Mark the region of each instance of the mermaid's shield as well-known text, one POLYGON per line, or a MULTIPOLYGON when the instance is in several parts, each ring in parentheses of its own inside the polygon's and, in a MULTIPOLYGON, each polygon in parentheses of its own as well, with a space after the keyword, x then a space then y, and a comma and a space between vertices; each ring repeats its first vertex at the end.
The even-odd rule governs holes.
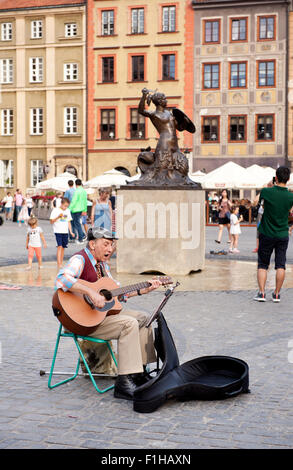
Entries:
POLYGON ((193 123, 184 112, 176 108, 175 107, 172 111, 177 123, 176 127, 179 131, 183 131, 185 130, 191 133, 195 133, 196 129, 193 123))

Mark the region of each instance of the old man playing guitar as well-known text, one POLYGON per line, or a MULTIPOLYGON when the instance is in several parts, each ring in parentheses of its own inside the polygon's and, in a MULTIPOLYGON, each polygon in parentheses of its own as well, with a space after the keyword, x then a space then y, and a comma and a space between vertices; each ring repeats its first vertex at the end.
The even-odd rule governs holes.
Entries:
POLYGON ((149 316, 142 312, 121 308, 119 301, 125 301, 130 297, 149 293, 162 285, 161 280, 155 279, 126 288, 119 289, 112 277, 107 262, 110 258, 113 251, 113 245, 114 235, 106 229, 99 227, 93 227, 88 230, 88 242, 86 248, 72 256, 66 266, 60 270, 56 278, 55 285, 56 291, 53 298, 53 309, 58 313, 57 317, 66 328, 75 333, 86 334, 102 339, 111 340, 116 339, 118 343, 118 376, 115 383, 114 394, 115 398, 133 399, 133 393, 137 386, 143 382, 146 363, 156 362, 152 329, 145 327, 149 316), (80 324, 81 330, 76 332, 80 324))

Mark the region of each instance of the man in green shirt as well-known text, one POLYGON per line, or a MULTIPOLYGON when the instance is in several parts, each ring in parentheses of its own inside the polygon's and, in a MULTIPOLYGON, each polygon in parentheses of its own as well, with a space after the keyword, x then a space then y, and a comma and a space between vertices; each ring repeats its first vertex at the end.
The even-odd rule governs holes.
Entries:
POLYGON ((275 252, 276 286, 271 298, 275 302, 280 302, 280 291, 285 278, 286 260, 286 255, 289 239, 288 215, 290 210, 293 205, 293 193, 289 192, 286 185, 290 177, 290 169, 281 165, 276 172, 275 183, 273 187, 262 189, 259 200, 263 203, 264 211, 259 228, 258 270, 257 275, 259 291, 253 300, 265 302, 266 298, 265 289, 267 277, 267 271, 270 263, 270 259, 273 251, 275 252))
POLYGON ((76 238, 76 243, 81 244, 85 241, 86 237, 82 229, 81 220, 81 216, 82 212, 87 212, 87 194, 85 190, 82 186, 82 182, 79 178, 75 180, 76 189, 73 195, 69 208, 71 212, 72 216, 72 229, 75 234, 76 238), (77 239, 78 236, 78 241, 77 239))

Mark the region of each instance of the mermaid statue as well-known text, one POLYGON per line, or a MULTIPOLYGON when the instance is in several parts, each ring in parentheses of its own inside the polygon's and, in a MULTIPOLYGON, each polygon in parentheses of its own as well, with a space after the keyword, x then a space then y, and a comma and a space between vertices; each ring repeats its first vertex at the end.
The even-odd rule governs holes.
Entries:
POLYGON ((142 91, 142 96, 139 103, 138 112, 142 115, 149 118, 159 134, 159 139, 155 150, 153 153, 150 148, 142 149, 138 157, 138 166, 141 171, 141 176, 139 180, 130 183, 131 185, 158 186, 173 185, 177 186, 186 185, 201 188, 201 186, 191 180, 188 176, 189 167, 188 160, 178 147, 178 141, 176 131, 187 131, 191 133, 195 133, 195 127, 191 120, 181 111, 176 108, 171 110, 167 109, 167 100, 165 94, 157 91, 152 91, 145 88, 142 91), (146 104, 149 106, 152 102, 155 106, 155 110, 150 110, 146 109, 146 104))

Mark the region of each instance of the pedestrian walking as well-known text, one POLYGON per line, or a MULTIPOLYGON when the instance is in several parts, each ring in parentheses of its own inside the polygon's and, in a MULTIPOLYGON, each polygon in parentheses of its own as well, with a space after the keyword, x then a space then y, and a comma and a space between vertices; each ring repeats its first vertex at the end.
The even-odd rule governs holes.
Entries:
POLYGON ((72 215, 72 230, 75 234, 76 238, 76 244, 82 244, 86 239, 85 233, 83 231, 81 223, 81 218, 82 212, 87 212, 87 193, 82 186, 82 182, 80 179, 76 179, 75 183, 76 187, 72 200, 69 207, 72 215))
POLYGON ((56 196, 53 198, 52 203, 52 209, 55 208, 56 208, 60 207, 61 203, 61 200, 63 196, 63 193, 61 192, 57 192, 56 196))
POLYGON ((34 254, 35 252, 38 263, 38 268, 42 270, 42 243, 44 248, 48 248, 43 234, 43 230, 38 224, 38 219, 35 217, 31 217, 28 221, 29 226, 27 231, 26 248, 28 251, 28 263, 27 270, 31 270, 34 254))
POLYGON ((7 194, 2 201, 3 204, 4 202, 5 217, 7 221, 12 219, 12 213, 13 201, 13 197, 10 192, 7 192, 7 194))
POLYGON ((112 206, 111 202, 109 198, 110 194, 108 190, 104 188, 100 188, 99 192, 99 196, 97 200, 93 204, 91 214, 91 224, 97 227, 102 227, 112 232, 112 206))
POLYGON ((286 260, 286 255, 289 239, 289 229, 288 220, 289 212, 293 205, 293 194, 289 192, 286 185, 290 177, 290 169, 284 166, 281 166, 276 170, 275 183, 272 187, 262 188, 259 200, 263 202, 263 213, 259 227, 258 267, 257 276, 259 290, 253 300, 262 302, 266 301, 266 295, 265 291, 267 278, 267 271, 269 267, 271 256, 274 250, 275 256, 275 268, 276 272, 275 289, 272 295, 273 302, 280 302, 280 292, 285 278, 286 260))
POLYGON ((34 207, 34 203, 32 197, 28 194, 26 194, 26 197, 25 197, 28 210, 28 213, 29 217, 31 216, 32 208, 34 207))
POLYGON ((234 253, 239 253, 238 246, 239 234, 240 236, 241 232, 240 224, 243 219, 243 215, 239 216, 239 207, 234 205, 231 209, 230 224, 231 244, 229 250, 229 252, 234 253))
MULTIPOLYGON (((66 197, 70 202, 71 203, 74 193, 76 189, 74 186, 74 181, 72 180, 68 180, 68 188, 65 192, 64 195, 65 199, 66 197)), ((74 236, 73 238, 69 232, 69 242, 72 243, 74 242, 74 236)), ((71 216, 72 218, 72 213, 71 216)))
POLYGON ((70 210, 68 209, 69 205, 69 201, 67 198, 63 197, 61 201, 61 206, 53 209, 50 216, 50 222, 53 226, 53 229, 55 236, 57 244, 57 266, 59 270, 62 266, 64 255, 64 249, 68 247, 68 234, 70 233, 74 239, 74 234, 72 231, 71 223, 72 219, 70 210))
POLYGON ((75 191, 76 190, 74 186, 74 181, 72 180, 68 180, 68 189, 65 191, 64 196, 66 198, 71 202, 75 191))
POLYGON ((232 204, 230 200, 229 201, 228 193, 226 189, 224 189, 221 194, 221 196, 218 202, 218 208, 219 214, 218 218, 219 228, 218 236, 215 242, 219 244, 221 243, 222 236, 224 227, 228 228, 227 229, 229 238, 228 243, 231 243, 230 226, 230 211, 232 204))
POLYGON ((14 197, 15 217, 14 215, 13 221, 19 222, 18 221, 18 216, 20 211, 22 207, 23 197, 20 189, 16 189, 16 191, 14 197))
POLYGON ((29 216, 27 204, 25 198, 23 198, 21 208, 18 215, 18 226, 22 226, 24 223, 26 226, 30 217, 29 216))

